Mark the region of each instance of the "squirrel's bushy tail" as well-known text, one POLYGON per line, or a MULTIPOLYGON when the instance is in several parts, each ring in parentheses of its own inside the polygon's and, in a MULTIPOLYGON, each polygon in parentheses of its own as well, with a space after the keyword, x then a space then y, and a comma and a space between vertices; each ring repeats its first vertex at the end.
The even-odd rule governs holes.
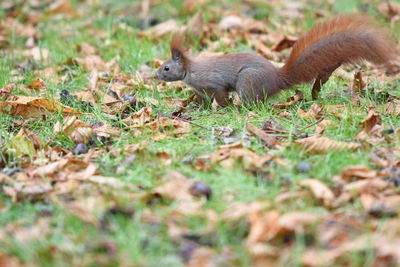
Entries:
POLYGON ((395 48, 384 31, 373 26, 369 17, 357 15, 340 15, 331 20, 315 26, 305 35, 296 42, 286 63, 279 71, 283 74, 286 79, 289 86, 300 83, 310 82, 320 74, 327 71, 332 71, 342 64, 351 63, 355 63, 364 60, 370 61, 375 64, 384 64, 388 65, 395 53, 395 48))

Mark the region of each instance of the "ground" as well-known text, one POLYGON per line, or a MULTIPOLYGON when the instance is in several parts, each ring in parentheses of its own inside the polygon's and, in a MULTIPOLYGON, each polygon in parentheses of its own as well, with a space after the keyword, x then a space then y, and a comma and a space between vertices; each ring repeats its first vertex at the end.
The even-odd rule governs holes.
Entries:
POLYGON ((181 82, 165 83, 151 79, 152 74, 169 55, 169 41, 173 32, 180 29, 192 54, 211 55, 215 53, 246 51, 258 52, 278 66, 284 63, 295 40, 315 24, 340 13, 367 13, 387 30, 398 46, 400 5, 396 0, 389 5, 378 1, 295 1, 112 1, 108 0, 8 1, 0 2, 0 154, 0 226, 0 266, 59 266, 156 266, 161 263, 166 266, 398 266, 400 262, 400 243, 399 214, 400 210, 399 133, 399 75, 368 63, 346 66, 338 70, 323 88, 318 100, 311 100, 311 84, 298 85, 262 103, 244 106, 239 103, 223 108, 211 103, 201 107, 193 101, 190 89, 181 82))

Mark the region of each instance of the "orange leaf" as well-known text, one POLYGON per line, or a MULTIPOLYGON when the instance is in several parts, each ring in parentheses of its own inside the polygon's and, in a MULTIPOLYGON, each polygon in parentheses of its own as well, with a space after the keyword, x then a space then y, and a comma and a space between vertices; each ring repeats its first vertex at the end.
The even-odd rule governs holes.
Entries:
POLYGON ((79 111, 64 105, 54 99, 44 98, 39 97, 21 96, 17 96, 16 100, 0 102, 0 112, 16 116, 22 116, 25 118, 37 116, 44 115, 48 113, 53 113, 60 112, 64 114, 83 114, 79 111))

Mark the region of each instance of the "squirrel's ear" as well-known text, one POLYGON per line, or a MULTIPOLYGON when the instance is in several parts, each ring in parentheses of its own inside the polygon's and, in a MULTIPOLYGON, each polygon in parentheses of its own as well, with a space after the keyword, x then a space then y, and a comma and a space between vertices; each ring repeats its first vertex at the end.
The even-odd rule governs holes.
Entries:
POLYGON ((181 61, 182 59, 182 54, 178 49, 174 48, 172 50, 171 48, 172 59, 175 61, 181 61))
POLYGON ((186 50, 184 46, 181 38, 179 34, 180 33, 175 33, 172 38, 171 41, 170 47, 172 58, 175 61, 183 61, 185 56, 185 52, 186 50))

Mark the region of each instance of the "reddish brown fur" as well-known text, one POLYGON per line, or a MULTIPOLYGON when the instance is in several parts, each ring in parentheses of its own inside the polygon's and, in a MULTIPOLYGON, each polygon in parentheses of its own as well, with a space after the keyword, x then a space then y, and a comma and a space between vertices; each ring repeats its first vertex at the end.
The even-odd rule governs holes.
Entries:
POLYGON ((285 65, 279 71, 286 76, 289 82, 289 86, 300 83, 309 82, 325 71, 329 72, 332 69, 336 69, 339 65, 347 63, 355 63, 361 60, 367 60, 376 64, 388 64, 394 54, 395 48, 388 38, 384 31, 376 28, 367 16, 344 15, 340 15, 331 20, 315 26, 305 35, 297 41, 293 47, 291 54, 285 65))

